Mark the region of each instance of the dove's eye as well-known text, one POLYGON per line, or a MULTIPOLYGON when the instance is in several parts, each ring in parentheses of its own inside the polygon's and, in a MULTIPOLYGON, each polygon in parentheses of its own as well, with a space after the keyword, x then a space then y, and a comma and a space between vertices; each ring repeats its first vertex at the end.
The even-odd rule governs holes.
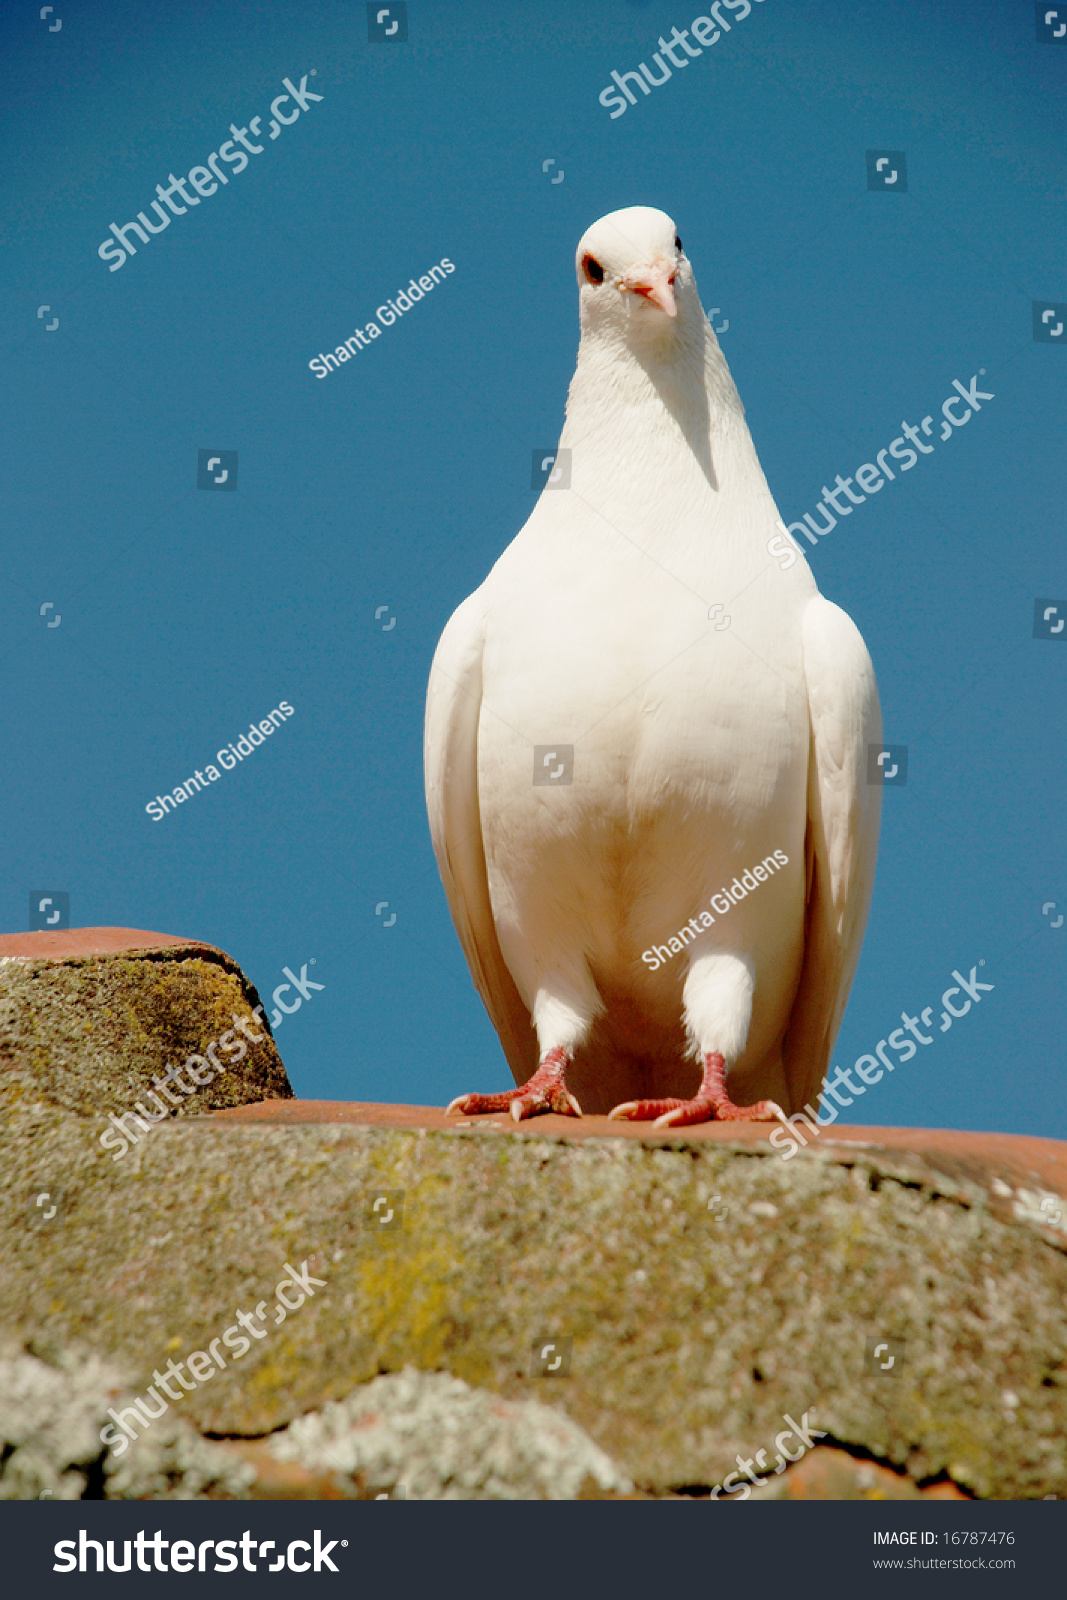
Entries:
POLYGON ((677 251, 681 254, 683 253, 683 245, 680 236, 676 235, 674 243, 677 251))
POLYGON ((590 283, 596 285, 602 284, 604 280, 604 270, 601 264, 587 253, 583 258, 581 263, 584 274, 590 283))

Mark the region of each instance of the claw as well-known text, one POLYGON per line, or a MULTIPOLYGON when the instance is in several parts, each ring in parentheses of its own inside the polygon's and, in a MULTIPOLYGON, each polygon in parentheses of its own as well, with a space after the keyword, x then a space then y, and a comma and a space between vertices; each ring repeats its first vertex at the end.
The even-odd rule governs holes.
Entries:
POLYGON ((507 1110, 510 1103, 512 1092, 492 1095, 470 1093, 456 1097, 446 1109, 445 1115, 448 1115, 457 1110, 463 1114, 479 1114, 507 1110))
POLYGON ((517 1096, 511 1100, 509 1109, 512 1120, 517 1123, 533 1115, 538 1111, 546 1111, 550 1109, 547 1101, 544 1096, 517 1096))
POLYGON ((608 1120, 633 1120, 633 1114, 638 1108, 640 1103, 636 1101, 632 1101, 618 1104, 608 1114, 608 1120))
POLYGON ((780 1107, 774 1101, 762 1101, 750 1106, 739 1106, 727 1101, 716 1105, 715 1114, 717 1120, 757 1122, 769 1121, 777 1119, 788 1127, 788 1120, 780 1107))
POLYGON ((664 1098, 630 1101, 616 1106, 608 1114, 610 1120, 650 1120, 655 1127, 664 1128, 685 1126, 712 1120, 757 1122, 777 1119, 789 1127, 788 1120, 779 1105, 771 1100, 760 1101, 753 1105, 741 1106, 731 1101, 726 1091, 724 1058, 717 1051, 706 1054, 702 1082, 696 1095, 691 1099, 664 1098))
POLYGON ((652 1122, 654 1127, 663 1127, 682 1126, 716 1119, 716 1109, 712 1102, 696 1098, 685 1105, 666 1111, 652 1122))
POLYGON ((655 1117, 661 1122, 664 1115, 673 1113, 688 1106, 691 1102, 674 1099, 656 1099, 652 1100, 638 1100, 622 1103, 613 1108, 608 1114, 609 1120, 649 1120, 655 1117))
POLYGON ((458 1111, 466 1115, 507 1111, 516 1123, 528 1117, 553 1111, 563 1115, 582 1116, 581 1106, 565 1084, 564 1075, 570 1059, 567 1050, 557 1047, 547 1053, 529 1082, 515 1089, 495 1094, 466 1094, 454 1098, 446 1109, 446 1115, 458 1111))

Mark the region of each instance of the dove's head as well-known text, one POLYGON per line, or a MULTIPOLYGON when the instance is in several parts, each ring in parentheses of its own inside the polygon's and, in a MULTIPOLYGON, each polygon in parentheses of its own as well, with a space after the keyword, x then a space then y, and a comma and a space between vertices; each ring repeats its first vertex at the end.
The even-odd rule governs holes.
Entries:
POLYGON ((584 234, 578 246, 576 258, 582 328, 642 338, 665 334, 681 320, 688 321, 696 294, 693 275, 673 220, 665 213, 652 207, 636 206, 614 211, 595 222, 584 234))

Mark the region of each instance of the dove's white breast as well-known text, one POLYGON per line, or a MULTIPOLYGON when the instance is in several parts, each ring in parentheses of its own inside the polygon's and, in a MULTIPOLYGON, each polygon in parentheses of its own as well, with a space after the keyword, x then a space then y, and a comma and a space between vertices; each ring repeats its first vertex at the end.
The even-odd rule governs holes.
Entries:
POLYGON ((748 866, 781 848, 792 864, 773 890, 779 914, 790 900, 792 914, 768 918, 769 901, 740 905, 720 926, 721 938, 775 961, 798 947, 803 911, 803 851, 810 728, 801 649, 802 610, 816 589, 804 562, 785 574, 765 550, 776 524, 771 503, 739 507, 708 491, 702 478, 664 486, 654 501, 629 492, 624 474, 592 503, 576 470, 573 491, 548 492, 484 584, 485 630, 478 750, 478 789, 491 897, 505 948, 512 925, 528 950, 531 924, 551 941, 553 921, 584 921, 586 954, 604 981, 642 983, 641 952, 706 908, 709 896, 748 866), (573 780, 559 786, 534 785, 533 747, 573 746, 573 780))

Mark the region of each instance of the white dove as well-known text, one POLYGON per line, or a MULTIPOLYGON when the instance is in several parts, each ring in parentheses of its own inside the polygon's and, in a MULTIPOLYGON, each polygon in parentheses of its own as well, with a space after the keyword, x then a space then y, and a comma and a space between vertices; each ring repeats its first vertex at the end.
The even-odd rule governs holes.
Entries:
POLYGON ((765 1121, 795 1110, 821 1089, 859 956, 875 871, 881 788, 867 781, 867 751, 883 737, 872 663, 851 618, 820 595, 802 554, 790 566, 767 552, 781 524, 733 383, 672 220, 656 208, 630 207, 601 218, 577 246, 581 339, 559 450, 570 451, 570 487, 546 487, 525 526, 445 628, 430 671, 424 768, 432 841, 453 919, 476 985, 520 1088, 458 1097, 449 1112, 601 1112, 673 1125, 712 1119, 765 1121), (535 783, 534 747, 552 758, 535 783), (770 857, 761 874, 731 880, 770 857))

